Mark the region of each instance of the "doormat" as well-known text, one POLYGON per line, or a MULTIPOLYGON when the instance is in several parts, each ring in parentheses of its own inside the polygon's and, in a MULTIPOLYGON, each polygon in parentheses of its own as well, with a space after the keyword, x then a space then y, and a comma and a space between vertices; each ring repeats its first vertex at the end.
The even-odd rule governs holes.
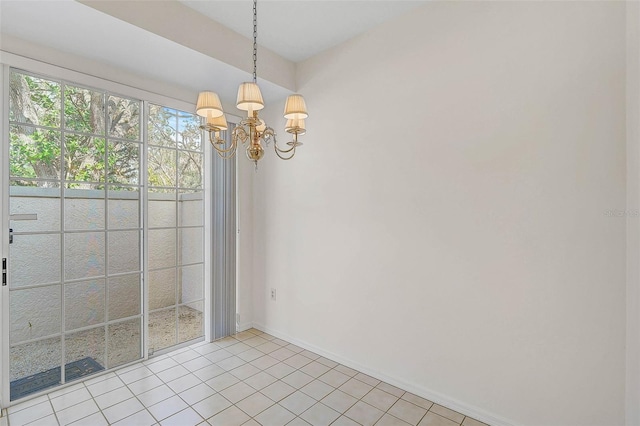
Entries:
MULTIPOLYGON (((58 385, 60 382, 60 367, 56 367, 33 375, 15 380, 10 383, 10 400, 14 400, 33 393, 58 385)), ((66 364, 65 367, 65 381, 68 382, 93 373, 104 369, 105 368, 91 357, 86 358, 66 364)))

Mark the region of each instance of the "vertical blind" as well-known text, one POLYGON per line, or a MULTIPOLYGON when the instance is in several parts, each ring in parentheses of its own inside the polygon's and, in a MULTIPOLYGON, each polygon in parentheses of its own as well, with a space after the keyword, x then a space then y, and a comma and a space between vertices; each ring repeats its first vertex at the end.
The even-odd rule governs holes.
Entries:
MULTIPOLYGON (((212 152, 212 188, 213 192, 212 225, 212 250, 213 258, 211 263, 212 291, 211 327, 213 340, 219 339, 236 333, 236 179, 236 162, 237 156, 231 159, 222 159, 216 154, 212 152)), ((229 143, 234 125, 230 122, 225 137, 229 143)))

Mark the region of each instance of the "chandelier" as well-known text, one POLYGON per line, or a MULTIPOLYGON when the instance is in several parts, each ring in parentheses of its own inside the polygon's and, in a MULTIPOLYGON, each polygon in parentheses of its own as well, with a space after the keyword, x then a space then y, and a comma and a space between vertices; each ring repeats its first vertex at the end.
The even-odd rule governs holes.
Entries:
POLYGON ((303 144, 298 141, 298 136, 304 135, 306 131, 304 119, 308 117, 304 98, 299 94, 290 95, 285 102, 284 116, 287 120, 285 128, 286 132, 292 135, 292 139, 285 148, 279 147, 276 138, 276 132, 258 117, 258 111, 264 108, 264 103, 260 89, 257 83, 257 0, 253 0, 253 81, 241 83, 238 90, 236 107, 240 110, 247 112, 247 116, 232 130, 230 143, 220 136, 221 131, 227 130, 228 126, 220 100, 217 94, 211 91, 201 92, 198 97, 196 111, 198 115, 206 118, 206 123, 199 127, 208 132, 210 142, 220 157, 227 159, 234 157, 237 151, 239 143, 243 145, 248 141, 246 152, 247 157, 256 164, 264 155, 263 144, 268 146, 272 139, 276 156, 284 160, 290 160, 295 154, 296 148, 303 144))

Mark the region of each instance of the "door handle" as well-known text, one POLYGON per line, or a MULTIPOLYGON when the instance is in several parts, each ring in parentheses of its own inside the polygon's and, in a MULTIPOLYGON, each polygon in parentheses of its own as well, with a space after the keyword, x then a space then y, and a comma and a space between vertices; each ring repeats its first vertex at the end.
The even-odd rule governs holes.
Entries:
MULTIPOLYGON (((10 214, 9 216, 9 220, 12 221, 18 221, 37 220, 37 214, 33 213, 35 214, 10 214)), ((9 228, 9 244, 13 244, 13 229, 9 228)))

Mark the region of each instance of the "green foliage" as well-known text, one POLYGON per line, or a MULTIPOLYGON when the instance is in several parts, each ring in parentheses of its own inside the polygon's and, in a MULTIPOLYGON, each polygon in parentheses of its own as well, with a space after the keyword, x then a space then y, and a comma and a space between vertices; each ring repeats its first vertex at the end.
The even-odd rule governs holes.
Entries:
POLYGON ((105 162, 105 154, 106 150, 104 138, 95 138, 87 136, 74 134, 67 134, 65 140, 65 180, 81 182, 104 182, 105 162))
POLYGON ((17 73, 13 72, 10 78, 10 120, 19 122, 32 124, 47 127, 59 127, 60 121, 60 99, 61 87, 59 83, 17 73))
POLYGON ((60 177, 56 173, 59 168, 60 151, 59 132, 41 129, 35 129, 31 127, 11 125, 10 140, 10 174, 13 176, 32 178, 40 177, 44 178, 55 179, 60 177))
POLYGON ((60 100, 60 84, 42 79, 31 78, 27 80, 31 94, 31 99, 36 106, 39 114, 40 120, 39 124, 43 126, 54 127, 58 126, 60 118, 59 112, 60 100))
POLYGON ((109 122, 109 136, 122 139, 135 140, 140 140, 140 126, 139 101, 113 96, 109 96, 108 100, 109 122))
POLYGON ((107 157, 108 164, 107 165, 108 174, 107 179, 109 183, 132 184, 139 184, 139 149, 140 145, 136 143, 129 143, 117 141, 112 141, 109 145, 109 154, 107 157))
POLYGON ((104 94, 86 89, 66 85, 64 92, 64 129, 100 135, 104 135, 104 94))
POLYGON ((156 146, 150 147, 148 151, 148 181, 150 186, 191 188, 195 189, 202 188, 203 160, 201 140, 200 119, 195 115, 155 105, 150 105, 148 128, 149 143, 156 146), (175 148, 189 151, 176 151, 175 148))
MULTIPOLYGON (((10 174, 17 184, 30 185, 29 179, 66 180, 69 187, 88 188, 102 188, 106 184, 140 185, 140 101, 109 95, 104 92, 47 80, 18 72, 12 72, 10 78, 10 174)), ((148 180, 150 185, 166 187, 202 188, 203 159, 201 143, 200 119, 194 115, 151 104, 147 131, 150 145, 157 145, 148 149, 148 180)), ((47 187, 46 181, 37 184, 47 187)))

